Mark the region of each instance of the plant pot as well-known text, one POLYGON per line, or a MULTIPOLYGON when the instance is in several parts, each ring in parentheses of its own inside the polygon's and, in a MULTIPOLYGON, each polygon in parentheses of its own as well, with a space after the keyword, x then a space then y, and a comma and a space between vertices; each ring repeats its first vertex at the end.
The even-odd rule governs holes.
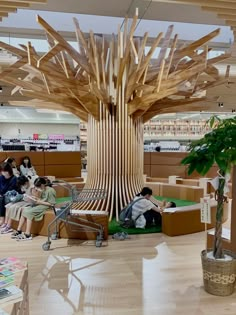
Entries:
POLYGON ((211 249, 201 251, 201 256, 203 272, 203 278, 205 291, 211 294, 219 296, 224 296, 231 295, 234 290, 236 279, 236 255, 229 251, 224 249, 224 254, 228 255, 228 256, 232 257, 232 260, 216 260, 212 258, 207 258, 207 252, 213 251, 211 249))

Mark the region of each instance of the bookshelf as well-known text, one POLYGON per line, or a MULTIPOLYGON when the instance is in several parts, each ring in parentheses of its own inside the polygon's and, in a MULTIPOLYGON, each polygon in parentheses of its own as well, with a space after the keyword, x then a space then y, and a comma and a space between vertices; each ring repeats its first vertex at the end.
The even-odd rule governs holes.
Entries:
POLYGON ((156 120, 152 119, 144 125, 144 139, 167 140, 173 140, 173 136, 175 140, 182 140, 187 139, 189 140, 199 138, 206 134, 210 129, 208 125, 206 124, 206 120, 182 120, 178 119, 164 120, 156 120))
POLYGON ((82 169, 86 170, 87 166, 87 124, 84 122, 80 122, 80 145, 81 159, 82 169))
MULTIPOLYGON (((19 292, 21 289, 21 294, 12 295, 12 298, 8 300, 7 297, 5 300, 4 298, 0 300, 1 301, 0 306, 0 310, 5 312, 5 314, 14 315, 29 315, 29 301, 28 297, 29 293, 28 284, 28 265, 24 263, 24 269, 20 270, 20 269, 15 272, 14 275, 14 283, 12 284, 7 285, 2 288, 7 289, 8 289, 13 285, 19 292)), ((1 269, 2 267, 6 268, 13 266, 13 264, 11 265, 7 265, 4 267, 4 265, 1 265, 1 269)))
MULTIPOLYGON (((155 142, 162 140, 165 141, 180 141, 184 144, 188 143, 191 140, 199 139, 200 138, 210 131, 210 129, 206 119, 197 120, 191 119, 160 119, 154 118, 144 124, 144 142, 146 143, 154 141, 155 142)), ((86 165, 87 151, 87 124, 81 121, 80 126, 81 152, 81 156, 82 164, 86 165)))

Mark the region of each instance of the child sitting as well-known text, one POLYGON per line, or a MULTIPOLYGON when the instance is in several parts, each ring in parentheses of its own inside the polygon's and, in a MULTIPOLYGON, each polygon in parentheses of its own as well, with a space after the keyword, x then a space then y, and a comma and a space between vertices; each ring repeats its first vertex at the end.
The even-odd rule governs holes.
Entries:
POLYGON ((32 198, 34 202, 34 205, 29 207, 24 207, 21 216, 19 224, 17 230, 12 234, 12 238, 20 241, 23 240, 32 240, 31 232, 31 228, 33 219, 36 221, 41 221, 46 211, 50 206, 54 206, 56 202, 56 194, 55 190, 51 187, 47 186, 47 182, 45 178, 39 176, 34 183, 35 190, 41 194, 40 198, 32 198), (26 229, 25 233, 22 233, 22 227, 26 221, 26 229))

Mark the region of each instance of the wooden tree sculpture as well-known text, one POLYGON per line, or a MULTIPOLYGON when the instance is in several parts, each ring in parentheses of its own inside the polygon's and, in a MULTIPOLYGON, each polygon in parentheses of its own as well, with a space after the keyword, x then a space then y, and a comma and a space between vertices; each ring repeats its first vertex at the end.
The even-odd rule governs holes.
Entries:
POLYGON ((213 64, 229 57, 227 54, 207 60, 209 50, 206 45, 201 53, 195 51, 219 34, 219 29, 186 46, 177 47, 177 35, 172 39, 173 26, 169 27, 165 35, 161 33, 153 40, 149 52, 145 53, 148 36, 146 32, 142 38, 133 36, 138 17, 134 16, 130 29, 126 18, 123 32, 118 28, 118 35, 106 36, 95 36, 91 30, 87 37, 82 32, 76 19, 74 19, 79 50, 75 49, 57 32, 40 17, 36 19, 46 32, 50 50, 41 56, 36 51, 29 42, 27 46, 21 45, 22 49, 16 48, 1 42, 0 47, 18 56, 20 60, 1 72, 1 80, 15 86, 12 93, 19 91, 24 96, 31 98, 29 102, 15 102, 14 105, 19 105, 68 111, 88 122, 88 174, 86 188, 101 188, 107 190, 107 199, 98 201, 88 202, 82 206, 87 209, 106 210, 110 212, 110 219, 114 214, 118 218, 118 213, 143 186, 143 124, 158 113, 182 111, 187 110, 191 104, 203 99, 196 96, 198 92, 228 81, 229 67, 227 69, 225 78, 220 79, 218 71, 213 64), (16 78, 15 73, 20 69, 24 71, 26 76, 22 79, 16 78), (161 47, 157 59, 151 59, 157 47, 161 47), (204 80, 199 76, 205 72, 204 80))

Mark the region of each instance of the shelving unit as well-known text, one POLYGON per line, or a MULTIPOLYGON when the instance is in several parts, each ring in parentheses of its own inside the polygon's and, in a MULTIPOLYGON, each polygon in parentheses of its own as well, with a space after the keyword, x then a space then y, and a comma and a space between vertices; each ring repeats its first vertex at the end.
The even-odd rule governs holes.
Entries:
POLYGON ((85 170, 87 169, 87 125, 86 123, 81 121, 80 124, 80 147, 81 157, 82 169, 85 170))
POLYGON ((46 140, 40 139, 36 140, 31 138, 25 139, 24 138, 20 139, 15 138, 13 139, 1 139, 1 143, 0 143, 3 151, 58 151, 79 151, 80 149, 80 140, 76 137, 72 136, 74 137, 64 137, 66 138, 62 140, 56 139, 44 139, 46 140))
POLYGON ((29 298, 28 277, 28 265, 25 270, 17 272, 15 275, 15 280, 14 284, 20 289, 22 290, 23 294, 21 298, 17 299, 17 298, 7 302, 4 305, 4 301, 0 306, 0 310, 1 309, 10 315, 29 315, 29 298))
MULTIPOLYGON (((170 141, 169 151, 174 151, 172 150, 179 151, 178 145, 172 141, 178 142, 179 141, 181 145, 186 145, 190 140, 199 139, 205 134, 210 131, 210 129, 206 119, 201 120, 185 119, 187 120, 179 119, 157 119, 152 119, 144 125, 144 143, 150 144, 151 142, 156 143, 159 141, 164 141, 167 143, 163 143, 164 151, 168 151, 168 141, 170 141)), ((84 162, 86 165, 87 151, 87 124, 81 121, 80 126, 81 150, 82 164, 84 158, 84 162)))
POLYGON ((174 120, 158 120, 152 119, 144 125, 144 139, 167 140, 173 140, 173 136, 175 137, 174 140, 178 140, 189 139, 189 140, 199 138, 205 134, 210 131, 210 129, 205 120, 178 120, 180 119, 174 120))

